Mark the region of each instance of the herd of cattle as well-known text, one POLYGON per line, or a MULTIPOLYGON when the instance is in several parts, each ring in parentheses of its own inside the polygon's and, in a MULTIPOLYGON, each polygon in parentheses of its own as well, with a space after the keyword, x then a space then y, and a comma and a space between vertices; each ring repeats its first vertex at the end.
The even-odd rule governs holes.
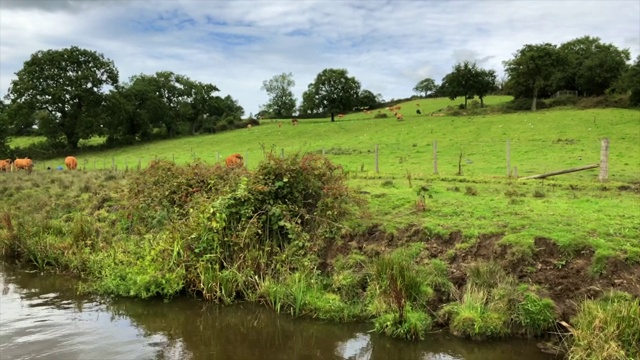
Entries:
MULTIPOLYGON (((11 172, 15 171, 24 170, 29 173, 33 170, 34 164, 32 159, 26 158, 18 158, 12 161, 11 159, 0 160, 0 172, 11 172)), ((73 170, 77 169, 77 160, 74 156, 69 156, 65 158, 65 164, 68 170, 73 170)))
MULTIPOLYGON (((0 172, 10 172, 24 170, 29 173, 33 170, 34 164, 32 160, 28 158, 18 158, 12 161, 11 159, 0 160, 0 172)), ((235 153, 226 158, 226 166, 229 168, 236 168, 243 167, 243 157, 239 154, 235 153)), ((76 158, 72 156, 65 157, 65 165, 68 170, 76 170, 77 168, 78 162, 76 158)))

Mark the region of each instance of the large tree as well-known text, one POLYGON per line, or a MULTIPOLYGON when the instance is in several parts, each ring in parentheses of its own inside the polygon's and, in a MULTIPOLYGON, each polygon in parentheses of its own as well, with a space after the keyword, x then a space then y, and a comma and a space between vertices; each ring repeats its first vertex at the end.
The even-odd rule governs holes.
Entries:
POLYGON ((281 73, 283 74, 276 75, 269 80, 264 80, 261 89, 262 90, 266 91, 269 96, 269 101, 262 108, 277 118, 291 117, 296 107, 296 101, 291 89, 295 86, 292 73, 281 73))
POLYGON ((480 100, 481 107, 484 107, 484 97, 489 94, 497 90, 497 86, 496 81, 497 77, 495 71, 491 69, 486 69, 478 68, 475 74, 473 82, 473 86, 474 94, 477 95, 480 100))
POLYGON ((606 44, 601 42, 600 38, 596 37, 584 36, 562 44, 558 49, 566 61, 563 67, 558 71, 556 83, 557 90, 575 90, 584 95, 596 96, 602 95, 611 87, 627 68, 627 63, 630 59, 630 54, 628 49, 621 50, 612 44, 606 44))
POLYGON ((432 93, 436 91, 438 87, 436 84, 434 79, 430 78, 425 78, 417 83, 412 90, 418 94, 424 94, 424 97, 427 97, 429 93, 432 93))
POLYGON ((448 97, 452 100, 454 100, 458 97, 464 97, 464 107, 467 108, 467 99, 475 94, 475 84, 477 83, 478 71, 476 64, 468 61, 463 61, 465 62, 454 65, 453 71, 445 76, 442 81, 442 85, 448 97))
POLYGON ((77 148, 80 140, 89 138, 100 131, 99 121, 105 98, 105 87, 118 84, 118 72, 113 62, 97 52, 73 46, 58 50, 37 51, 24 64, 21 70, 16 73, 18 79, 12 80, 7 97, 13 105, 25 106, 33 112, 44 109, 50 115, 46 117, 51 123, 41 124, 47 138, 54 141, 63 137, 70 148, 77 148))
POLYGON ((369 90, 364 89, 360 91, 358 98, 358 107, 362 109, 370 109, 374 108, 379 105, 382 101, 382 94, 375 94, 369 90))
POLYGON ((535 112, 537 105, 537 100, 540 89, 549 84, 556 74, 558 69, 564 67, 564 59, 555 45, 548 43, 540 44, 526 44, 514 54, 514 58, 504 62, 505 70, 509 77, 509 82, 514 83, 510 86, 521 88, 524 94, 531 94, 533 99, 532 102, 531 110, 535 112))
POLYGON ((326 69, 318 74, 314 82, 310 83, 307 90, 303 96, 303 104, 301 107, 305 112, 314 113, 330 114, 332 123, 335 121, 335 114, 342 112, 352 111, 358 104, 358 100, 361 86, 359 81, 353 77, 349 77, 346 69, 326 69))

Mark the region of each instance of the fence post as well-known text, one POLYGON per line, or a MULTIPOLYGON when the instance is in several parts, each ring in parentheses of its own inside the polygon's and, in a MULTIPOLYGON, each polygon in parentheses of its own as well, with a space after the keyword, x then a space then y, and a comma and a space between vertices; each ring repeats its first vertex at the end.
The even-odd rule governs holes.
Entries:
POLYGON ((511 173, 510 156, 510 139, 507 139, 506 148, 506 165, 507 177, 511 177, 511 173))
POLYGON ((219 163, 220 159, 220 154, 218 151, 216 154, 216 163, 219 163))
POLYGON ((514 166, 514 176, 517 180, 518 176, 518 173, 517 166, 514 166))
POLYGON ((139 157, 138 161, 137 170, 140 171, 141 169, 141 160, 139 157))
POLYGON ((102 170, 105 170, 106 166, 106 162, 104 158, 103 159, 102 166, 102 170))
POLYGON ((437 140, 434 140, 433 145, 433 160, 434 174, 437 175, 438 175, 438 171, 437 152, 437 140))
POLYGON ((128 162, 126 157, 125 160, 125 170, 123 171, 128 172, 128 162))
POLYGON ((175 154, 172 154, 172 161, 175 165, 175 154))
POLYGON ((244 163, 245 167, 248 168, 248 164, 247 166, 248 160, 248 151, 245 152, 244 163))
POLYGON ((284 148, 281 148, 281 158, 284 159, 284 148))
POLYGON ((599 181, 604 182, 608 180, 608 170, 609 148, 609 139, 604 137, 601 141, 600 165, 599 181))
POLYGON ((96 160, 94 157, 93 165, 93 169, 96 170, 96 160))
POLYGON ((110 170, 115 171, 115 160, 113 156, 112 159, 112 169, 110 170))
POLYGON ((322 151, 322 155, 325 156, 325 150, 323 147, 322 151))
POLYGON ((379 174, 379 151, 378 144, 376 144, 375 147, 375 173, 378 174, 379 174))

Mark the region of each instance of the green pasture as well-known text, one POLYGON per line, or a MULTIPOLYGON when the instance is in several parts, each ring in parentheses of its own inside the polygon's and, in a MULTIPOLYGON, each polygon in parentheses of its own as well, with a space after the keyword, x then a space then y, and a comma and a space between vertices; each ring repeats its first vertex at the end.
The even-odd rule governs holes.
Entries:
MULTIPOLYGON (((133 168, 140 162, 143 167, 156 158, 174 160, 178 163, 188 163, 197 157, 208 163, 214 163, 233 153, 242 153, 248 168, 254 168, 263 157, 263 151, 288 154, 299 152, 323 152, 350 173, 368 177, 390 178, 411 176, 415 178, 422 178, 433 174, 433 143, 437 141, 438 171, 441 176, 457 175, 459 161, 464 175, 470 177, 506 177, 506 142, 510 140, 511 166, 517 168, 520 177, 598 163, 600 155, 600 139, 607 136, 610 140, 610 180, 630 182, 640 180, 640 111, 625 109, 602 109, 580 110, 570 109, 473 116, 430 116, 430 113, 459 102, 446 99, 423 99, 399 104, 405 121, 398 121, 387 109, 378 111, 390 114, 390 118, 374 119, 378 110, 349 114, 333 123, 327 119, 302 119, 295 128, 288 119, 263 121, 262 125, 210 135, 204 135, 153 142, 100 152, 71 154, 78 157, 80 166, 89 169, 111 168, 112 160, 119 169, 133 168), (379 174, 375 173, 375 151, 377 144, 379 155, 378 164, 379 174), (418 107, 423 115, 415 114, 418 107)), ((589 181, 596 180, 598 169, 562 175, 559 179, 589 181)), ((38 163, 37 170, 64 163, 61 158, 38 163)), ((486 99, 488 105, 503 103, 511 98, 506 96, 491 96, 486 99)), ((28 140, 14 139, 12 145, 18 142, 28 140)))

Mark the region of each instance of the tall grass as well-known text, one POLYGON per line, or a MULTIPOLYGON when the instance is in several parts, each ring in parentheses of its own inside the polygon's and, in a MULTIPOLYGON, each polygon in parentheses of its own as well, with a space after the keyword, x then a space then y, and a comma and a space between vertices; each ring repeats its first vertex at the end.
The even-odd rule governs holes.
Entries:
POLYGON ((612 292, 600 299, 584 301, 579 308, 579 312, 573 320, 574 326, 572 337, 569 341, 570 345, 568 357, 570 360, 585 359, 617 359, 624 360, 640 358, 640 299, 634 298, 627 294, 612 292))

